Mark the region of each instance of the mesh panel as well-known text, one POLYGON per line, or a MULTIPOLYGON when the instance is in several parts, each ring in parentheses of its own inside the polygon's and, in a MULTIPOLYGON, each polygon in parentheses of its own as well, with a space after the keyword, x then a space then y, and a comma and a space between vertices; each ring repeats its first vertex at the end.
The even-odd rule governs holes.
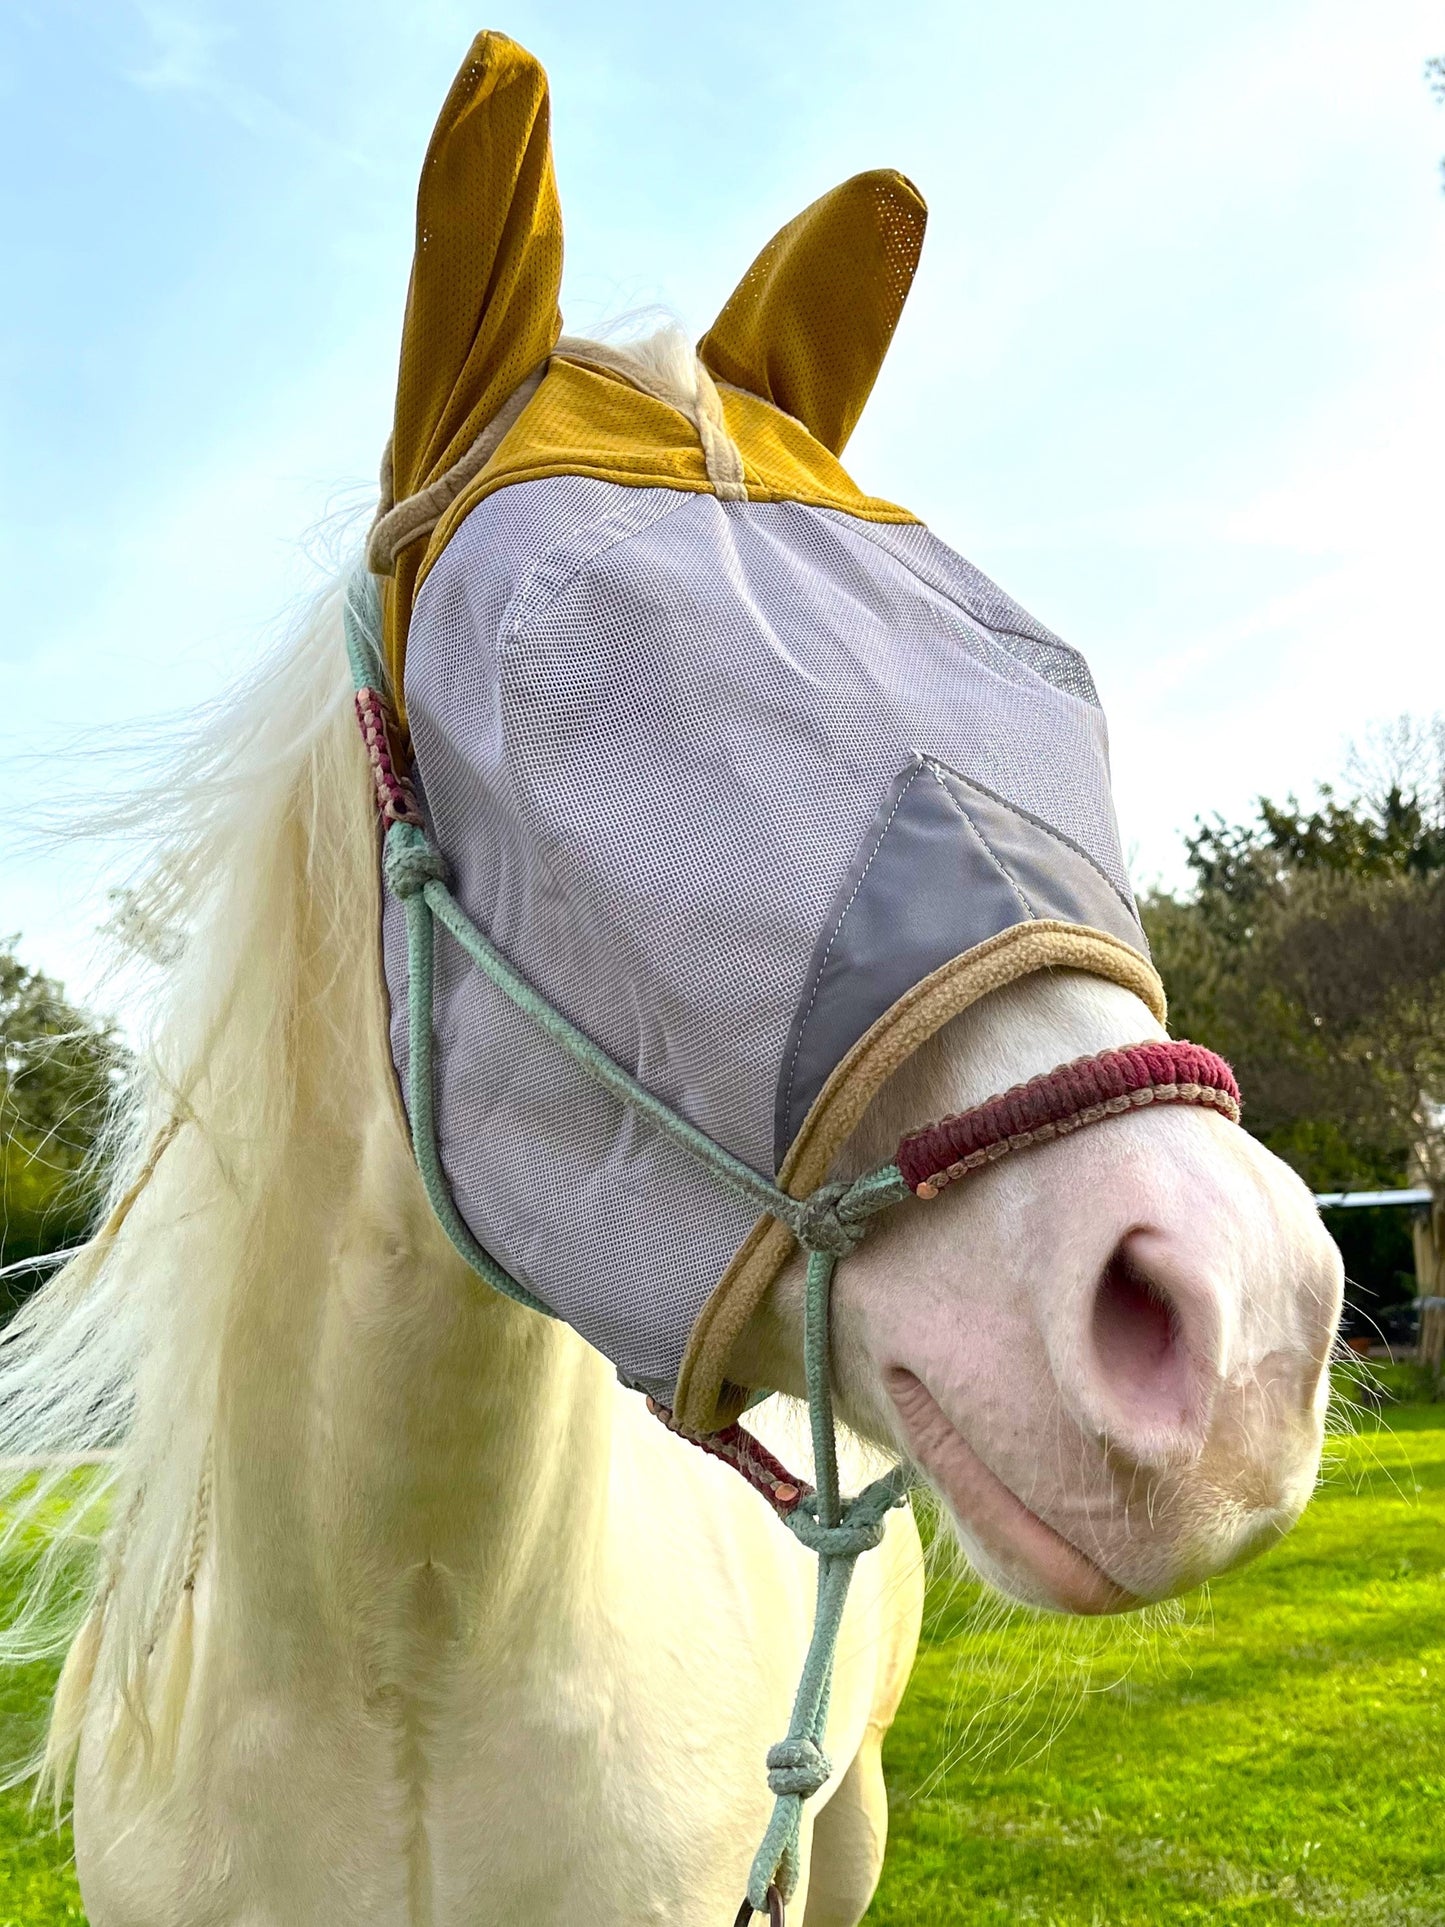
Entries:
MULTIPOLYGON (((978 569, 950 550, 921 525, 883 526, 845 518, 849 531, 869 539, 920 576, 935 592, 956 603, 1006 653, 1058 688, 1098 707, 1097 690, 1083 657, 1033 618, 978 569)), ((993 666, 1007 673, 996 654, 993 666)))
MULTIPOLYGON (((683 1346, 708 1293, 757 1215, 748 1205, 716 1190, 695 1160, 578 1071, 573 1059, 542 1035, 473 967, 446 933, 438 930, 435 1023, 441 1041, 436 1092, 441 1153, 459 1207, 477 1237, 521 1282, 570 1322, 639 1387, 667 1401, 676 1382, 683 1346)), ((400 1073, 406 1077, 404 915, 389 897, 385 909, 385 961, 395 1001, 392 1036, 400 1073)))
MULTIPOLYGON (((538 989, 651 1090, 757 1169, 772 1171, 775 1091, 784 1044, 826 910, 881 798, 912 753, 940 759, 1064 832, 1126 890, 1109 793, 1104 724, 1080 660, 922 529, 878 527, 796 504, 751 504, 568 477, 499 490, 473 511, 432 570, 418 602, 408 651, 407 704, 429 812, 464 907, 538 989)), ((633 1378, 667 1395, 696 1314, 753 1216, 535 1034, 441 935, 438 940, 439 1130, 457 1204, 482 1243, 633 1378)), ((404 1000, 396 912, 387 910, 398 1063, 404 1069, 404 1000)))

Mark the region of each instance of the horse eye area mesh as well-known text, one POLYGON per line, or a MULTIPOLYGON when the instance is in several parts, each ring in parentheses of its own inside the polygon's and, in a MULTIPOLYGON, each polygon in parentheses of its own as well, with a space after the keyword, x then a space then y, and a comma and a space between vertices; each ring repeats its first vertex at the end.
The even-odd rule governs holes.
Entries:
MULTIPOLYGON (((652 1093, 758 1172, 772 1176, 818 1085, 876 1014, 858 988, 887 981, 890 998, 945 959, 1021 920, 1061 916, 1109 930, 1143 952, 1114 826, 1103 717, 1083 661, 927 532, 795 504, 738 502, 572 476, 507 486, 474 507, 426 577, 411 621, 405 691, 420 793, 463 909, 537 991, 652 1093), (1061 910, 1048 875, 1072 864, 1061 910)), ((458 1207, 477 1239, 522 1283, 613 1359, 624 1377, 668 1403, 700 1308, 750 1230, 756 1213, 545 1040, 440 936, 436 960, 437 1116, 443 1164, 458 1207)), ((396 1061, 406 1084, 405 955, 397 906, 387 904, 385 941, 396 1061)))

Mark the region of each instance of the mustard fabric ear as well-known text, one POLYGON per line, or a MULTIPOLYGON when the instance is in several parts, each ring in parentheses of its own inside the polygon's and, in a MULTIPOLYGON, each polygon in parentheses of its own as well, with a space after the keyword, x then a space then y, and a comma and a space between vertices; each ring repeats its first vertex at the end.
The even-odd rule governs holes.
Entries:
POLYGON ((819 199, 783 228, 759 255, 697 348, 714 377, 756 394, 797 419, 835 456, 846 446, 880 370, 918 265, 927 217, 926 205, 912 184, 896 171, 880 170, 857 175, 819 199))
MULTIPOLYGON (((489 32, 478 35, 447 96, 427 151, 418 192, 415 253, 404 324, 391 456, 392 492, 397 501, 427 486, 457 461, 514 390, 549 355, 561 329, 562 224, 551 151, 548 83, 540 63, 506 36, 489 32)), ((415 578, 427 545, 423 539, 399 556, 385 600, 386 650, 393 691, 401 707, 403 658, 415 578)))

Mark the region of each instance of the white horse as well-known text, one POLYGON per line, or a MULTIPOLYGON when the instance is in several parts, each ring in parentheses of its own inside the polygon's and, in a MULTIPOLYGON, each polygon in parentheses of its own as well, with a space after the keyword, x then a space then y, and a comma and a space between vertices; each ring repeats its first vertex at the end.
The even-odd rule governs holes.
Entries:
MULTIPOLYGON (((267 675, 251 683, 131 814, 156 826, 156 857, 126 923, 157 969, 156 1013, 111 1223, 11 1326, 0 1354, 0 1453, 120 1443, 87 1619, 70 1651, 53 1714, 46 1771, 59 1787, 73 1767, 78 1874, 93 1927, 484 1927, 488 1924, 717 1927, 732 1920, 769 1803, 760 1761, 780 1732, 811 1620, 812 1562, 735 1475, 666 1432, 573 1332, 490 1293, 438 1231, 416 1170, 385 1041, 375 829, 333 591, 267 675)), ((1071 1612, 1109 1611, 1172 1594, 1271 1545, 1304 1507, 1317 1471, 1341 1267, 1302 1183, 1243 1131, 1212 1112, 1133 1112, 980 1172, 930 1207, 894 1211, 839 1270, 833 1319, 838 1407, 857 1433, 922 1468, 976 1570, 1011 1596, 1071 1612)), ((843 1630, 826 1747, 835 1772, 805 1818, 797 1917, 809 1927, 852 1927, 866 1910, 882 1865, 886 1819, 879 1750, 910 1671, 923 1591, 917 1534, 903 1512, 859 1569, 843 1630)), ((1057 971, 996 992, 953 1021, 884 1088, 841 1157, 845 1176, 887 1161, 900 1133, 1085 1053, 1162 1034, 1130 992, 1057 971)), ((792 1266, 740 1336, 731 1377, 801 1394, 801 1269, 792 1266)), ((45 1484, 11 1520, 19 1532, 48 1504, 45 1484)), ((38 1600, 10 1648, 36 1633, 38 1600)))

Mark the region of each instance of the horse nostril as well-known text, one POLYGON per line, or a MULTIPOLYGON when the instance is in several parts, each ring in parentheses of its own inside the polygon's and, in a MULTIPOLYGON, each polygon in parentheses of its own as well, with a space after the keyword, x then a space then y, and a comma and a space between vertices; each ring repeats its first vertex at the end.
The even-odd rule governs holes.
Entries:
POLYGON ((1131 1238, 1123 1239, 1100 1276, 1092 1311, 1092 1346, 1103 1404, 1116 1415, 1117 1430, 1124 1435, 1187 1428, 1189 1419, 1191 1368, 1178 1309, 1163 1282, 1130 1250, 1131 1238))

